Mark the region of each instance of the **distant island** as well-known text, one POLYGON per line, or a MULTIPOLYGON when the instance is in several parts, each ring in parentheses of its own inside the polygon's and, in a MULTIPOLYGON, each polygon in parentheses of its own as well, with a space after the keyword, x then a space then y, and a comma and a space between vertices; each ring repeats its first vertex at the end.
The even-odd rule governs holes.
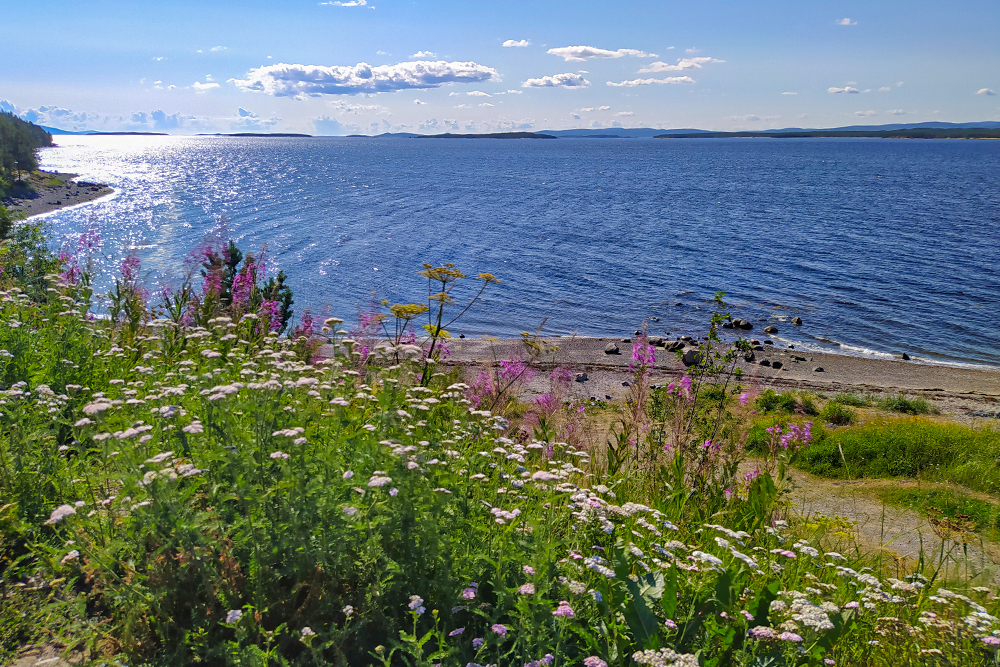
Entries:
POLYGON ((448 133, 433 135, 420 135, 416 138, 462 139, 557 139, 553 135, 529 132, 506 132, 504 133, 464 134, 456 134, 448 133))
POLYGON ((881 130, 836 130, 782 131, 708 132, 684 133, 679 134, 673 133, 657 135, 655 139, 728 138, 894 138, 917 139, 1000 139, 1000 129, 981 128, 920 128, 881 130))

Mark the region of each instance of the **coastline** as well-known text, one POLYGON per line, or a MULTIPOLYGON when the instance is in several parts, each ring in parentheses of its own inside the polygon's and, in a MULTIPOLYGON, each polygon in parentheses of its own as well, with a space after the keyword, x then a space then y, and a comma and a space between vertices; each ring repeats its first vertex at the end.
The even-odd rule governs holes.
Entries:
MULTIPOLYGON (((780 392, 795 389, 832 395, 840 392, 913 395, 925 398, 950 417, 963 421, 1000 423, 1000 370, 939 365, 892 359, 878 359, 823 352, 764 347, 752 362, 740 361, 744 384, 762 391, 770 387, 780 392), (772 366, 762 366, 759 362, 765 358, 772 366), (780 370, 773 367, 774 362, 781 362, 780 370)), ((543 338, 560 348, 558 352, 544 357, 539 365, 543 371, 562 366, 570 367, 574 373, 586 373, 586 381, 572 383, 570 395, 579 399, 616 400, 624 398, 628 390, 622 383, 629 381, 632 344, 621 338, 543 338), (620 354, 606 354, 604 350, 610 344, 617 345, 620 354)), ((518 339, 465 339, 450 341, 451 355, 446 362, 451 365, 473 366, 490 363, 494 359, 510 358, 523 354, 523 344, 518 339)), ((652 383, 668 382, 680 376, 686 368, 673 353, 656 347, 656 366, 649 376, 652 383)), ((542 372, 527 386, 528 392, 543 393, 548 390, 548 373, 542 372)))
POLYGON ((29 181, 36 191, 33 196, 24 198, 10 198, 3 201, 8 210, 16 214, 20 213, 29 218, 65 208, 89 202, 114 193, 114 189, 104 184, 81 181, 73 181, 80 175, 69 173, 38 171, 30 177, 29 181), (49 183, 53 178, 63 182, 61 184, 49 183))

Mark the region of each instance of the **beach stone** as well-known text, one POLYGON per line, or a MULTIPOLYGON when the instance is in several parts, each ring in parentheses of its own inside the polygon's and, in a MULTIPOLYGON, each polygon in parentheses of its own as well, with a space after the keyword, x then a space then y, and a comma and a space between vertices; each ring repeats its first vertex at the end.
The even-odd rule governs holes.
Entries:
POLYGON ((605 396, 605 400, 612 400, 612 396, 606 394, 605 396))
POLYGON ((771 345, 775 344, 770 340, 767 340, 763 341, 764 346, 765 345, 771 345))
POLYGON ((813 368, 813 372, 824 372, 824 368, 818 366, 813 368))
POLYGON ((802 324, 802 320, 800 317, 796 317, 791 320, 791 321, 794 325, 799 326, 803 325, 802 324))
POLYGON ((661 347, 664 345, 664 341, 662 337, 649 337, 649 343, 654 346, 661 347))
POLYGON ((766 367, 770 367, 772 365, 769 359, 763 359, 759 361, 759 365, 766 367))
POLYGON ((588 376, 586 372, 580 372, 582 373, 577 373, 575 376, 575 381, 580 383, 588 381, 588 376))
POLYGON ((762 351, 764 350, 763 346, 759 345, 754 345, 752 349, 755 351, 762 351))
POLYGON ((744 319, 740 319, 738 320, 734 320, 735 325, 742 330, 753 330, 753 324, 748 321, 744 319))
POLYGON ((615 343, 608 343, 604 349, 604 353, 610 355, 615 355, 620 354, 620 350, 615 343))
POLYGON ((907 361, 911 359, 909 355, 907 353, 903 352, 901 356, 901 359, 907 361))
POLYGON ((629 381, 622 381, 622 383, 621 383, 623 387, 627 387, 631 386, 629 381))
POLYGON ((772 325, 767 326, 763 330, 767 333, 777 333, 779 332, 778 328, 772 325))
POLYGON ((783 363, 780 361, 775 361, 771 363, 773 369, 780 369, 783 367, 783 363))
POLYGON ((464 339, 465 337, 465 335, 464 334, 460 334, 459 337, 460 339, 464 339))
POLYGON ((633 339, 629 338, 622 338, 620 342, 625 343, 631 343, 633 339))
POLYGON ((685 366, 689 366, 696 365, 701 363, 702 357, 701 353, 697 350, 689 350, 682 356, 682 361, 685 366))
POLYGON ((759 345, 761 344, 759 340, 755 339, 751 339, 750 344, 753 345, 759 345))
POLYGON ((638 337, 639 336, 643 335, 643 332, 640 330, 636 330, 633 335, 638 337))
POLYGON ((677 340, 679 341, 672 341, 666 346, 666 350, 672 352, 680 350, 684 348, 684 342, 677 340))
POLYGON ((691 336, 685 335, 680 337, 680 340, 685 341, 689 341, 693 340, 691 336))

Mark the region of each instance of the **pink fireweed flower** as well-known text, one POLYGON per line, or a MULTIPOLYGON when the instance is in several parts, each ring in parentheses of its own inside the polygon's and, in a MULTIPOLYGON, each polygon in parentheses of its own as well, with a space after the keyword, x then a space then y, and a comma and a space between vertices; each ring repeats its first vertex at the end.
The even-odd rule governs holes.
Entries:
POLYGON ((566 617, 570 618, 575 617, 575 613, 567 601, 561 600, 558 607, 555 611, 551 612, 553 616, 566 617))
POLYGON ((138 257, 134 255, 129 255, 121 262, 121 276, 125 282, 132 282, 138 278, 138 273, 140 266, 140 261, 138 257))
POLYGON ((746 405, 748 401, 749 397, 749 394, 744 392, 740 395, 739 400, 739 401, 742 405, 746 405))

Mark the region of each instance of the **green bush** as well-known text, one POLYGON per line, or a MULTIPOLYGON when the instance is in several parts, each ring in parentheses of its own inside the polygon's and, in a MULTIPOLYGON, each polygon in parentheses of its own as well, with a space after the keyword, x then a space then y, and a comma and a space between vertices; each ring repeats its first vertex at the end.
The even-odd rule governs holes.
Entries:
POLYGON ((813 401, 811 397, 790 392, 779 394, 769 388, 759 395, 755 401, 755 406, 764 413, 777 412, 788 414, 797 413, 811 416, 818 414, 813 401))
POLYGON ((837 394, 830 400, 845 406, 860 407, 867 407, 871 405, 871 401, 867 398, 858 394, 847 392, 837 394))
POLYGON ((877 400, 877 405, 884 410, 913 415, 918 415, 937 414, 938 412, 928 401, 922 398, 909 398, 901 394, 896 394, 883 397, 877 400))
POLYGON ((838 402, 830 401, 824 407, 820 415, 824 422, 840 426, 850 424, 855 420, 855 412, 848 407, 838 402))

